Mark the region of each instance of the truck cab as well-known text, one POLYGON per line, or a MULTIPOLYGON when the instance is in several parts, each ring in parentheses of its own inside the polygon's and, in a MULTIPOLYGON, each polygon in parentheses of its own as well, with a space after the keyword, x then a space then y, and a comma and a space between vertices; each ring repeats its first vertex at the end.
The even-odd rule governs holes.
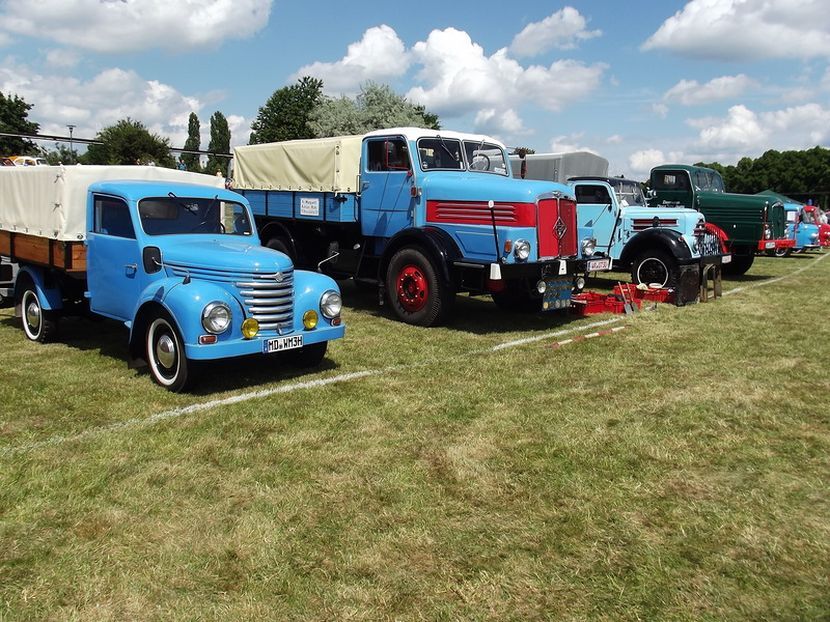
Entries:
MULTIPOLYGON (((61 174, 46 170, 41 177, 54 185, 55 175, 67 188, 56 199, 68 216, 65 221, 77 220, 79 229, 70 232, 76 241, 31 240, 14 231, 1 232, 10 236, 10 256, 21 265, 15 284, 15 300, 25 335, 34 342, 54 339, 60 316, 80 309, 121 322, 129 329, 130 366, 148 366, 154 381, 175 392, 191 384, 198 362, 248 355, 282 352, 306 366, 322 361, 328 341, 344 336, 339 288, 329 276, 295 269, 287 255, 261 246, 248 202, 236 193, 212 186, 151 179, 119 179, 117 173, 94 169, 144 168, 139 177, 151 174, 144 167, 70 167, 61 174), (84 210, 71 210, 74 196, 85 200, 84 210), (44 252, 26 251, 42 243, 44 252)), ((178 171, 159 171, 152 174, 175 179, 178 171)), ((23 189, 37 185, 21 183, 23 189)))
POLYGON ((733 260, 724 272, 735 275, 744 274, 752 265, 756 252, 784 248, 792 248, 794 241, 786 238, 786 219, 782 202, 770 197, 729 193, 725 191, 722 177, 717 171, 703 167, 684 165, 668 164, 656 167, 651 171, 649 184, 652 195, 648 203, 654 207, 695 209, 706 217, 707 226, 718 234, 725 249, 733 254, 733 260))
POLYGON ((236 147, 233 187, 250 199, 265 245, 286 250, 302 265, 316 265, 336 277, 349 277, 379 283, 380 299, 388 301, 399 320, 428 327, 448 319, 456 292, 491 295, 498 305, 509 309, 548 310, 568 308, 575 281, 592 260, 606 261, 591 268, 610 269, 610 260, 595 257, 590 231, 580 230, 576 221, 576 203, 571 187, 560 183, 519 181, 512 177, 505 146, 488 136, 405 127, 371 132, 363 136, 236 147))
POLYGON ((786 234, 788 238, 794 241, 794 246, 767 250, 766 254, 772 256, 789 256, 793 251, 802 253, 811 250, 819 249, 821 245, 821 225, 814 210, 814 206, 808 206, 771 190, 767 190, 756 194, 782 202, 785 211, 786 225, 786 234))
POLYGON ((683 303, 697 300, 701 272, 708 266, 729 263, 731 255, 722 253, 717 236, 706 230, 704 217, 696 210, 684 208, 664 208, 648 206, 639 182, 621 177, 571 177, 570 184, 574 187, 578 208, 578 221, 581 226, 591 228, 597 241, 597 249, 606 253, 613 259, 615 267, 620 270, 630 270, 633 282, 679 289, 678 301, 683 303))

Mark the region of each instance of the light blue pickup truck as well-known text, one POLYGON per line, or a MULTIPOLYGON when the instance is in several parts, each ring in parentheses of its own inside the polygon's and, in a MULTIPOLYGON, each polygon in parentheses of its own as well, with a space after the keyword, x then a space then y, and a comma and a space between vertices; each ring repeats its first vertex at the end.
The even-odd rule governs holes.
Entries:
POLYGON ((328 341, 344 336, 339 288, 329 276, 296 270, 285 254, 261 246, 247 200, 235 193, 206 183, 210 177, 147 167, 36 167, 0 171, 0 253, 19 265, 13 297, 27 339, 43 342, 54 339, 61 315, 86 312, 123 322, 129 329, 130 366, 147 365, 154 381, 172 391, 182 391, 192 380, 199 362, 256 354, 267 355, 282 352, 304 365, 318 364, 324 357, 328 341), (197 184, 178 181, 206 180, 197 184))

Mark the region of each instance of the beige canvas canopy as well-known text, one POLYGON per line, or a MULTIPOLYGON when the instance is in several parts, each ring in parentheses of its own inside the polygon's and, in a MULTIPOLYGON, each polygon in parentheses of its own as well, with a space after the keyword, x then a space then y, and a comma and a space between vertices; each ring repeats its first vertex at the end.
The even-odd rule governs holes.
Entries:
POLYGON ((331 192, 355 192, 359 172, 362 136, 346 136, 329 138, 280 142, 236 147, 234 153, 233 187, 238 189, 331 192))
POLYGON ((0 229, 63 241, 76 241, 85 239, 87 229, 86 214, 88 186, 96 182, 110 180, 142 180, 190 183, 224 188, 224 178, 158 167, 144 166, 33 166, 29 167, 0 167, 0 229))

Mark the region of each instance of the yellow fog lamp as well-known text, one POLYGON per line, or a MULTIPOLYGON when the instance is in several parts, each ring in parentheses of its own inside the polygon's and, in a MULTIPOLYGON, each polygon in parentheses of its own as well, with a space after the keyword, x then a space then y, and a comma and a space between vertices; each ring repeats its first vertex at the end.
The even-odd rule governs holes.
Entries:
POLYGON ((317 325, 319 320, 317 312, 313 310, 307 310, 303 315, 303 324, 306 330, 310 330, 315 329, 317 325))
POLYGON ((253 318, 248 318, 243 321, 241 328, 242 332, 244 338, 248 339, 252 339, 258 334, 259 328, 259 324, 257 320, 253 318))

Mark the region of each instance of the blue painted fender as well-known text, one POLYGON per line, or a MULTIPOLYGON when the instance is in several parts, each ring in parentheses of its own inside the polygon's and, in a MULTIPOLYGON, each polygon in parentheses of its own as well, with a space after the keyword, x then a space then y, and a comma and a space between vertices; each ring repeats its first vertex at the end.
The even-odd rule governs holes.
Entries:
POLYGON ((57 285, 50 285, 44 272, 41 268, 28 265, 20 265, 15 285, 15 298, 17 299, 22 293, 21 288, 26 279, 24 275, 28 276, 34 284, 35 290, 42 308, 50 311, 63 309, 62 295, 60 289, 57 285))
POLYGON ((339 287, 332 278, 326 275, 314 272, 302 270, 295 270, 294 277, 294 289, 295 293, 294 308, 294 330, 303 331, 302 315, 309 310, 315 310, 319 315, 320 325, 330 325, 330 321, 323 317, 320 308, 320 299, 325 291, 330 290, 340 293, 339 287))

